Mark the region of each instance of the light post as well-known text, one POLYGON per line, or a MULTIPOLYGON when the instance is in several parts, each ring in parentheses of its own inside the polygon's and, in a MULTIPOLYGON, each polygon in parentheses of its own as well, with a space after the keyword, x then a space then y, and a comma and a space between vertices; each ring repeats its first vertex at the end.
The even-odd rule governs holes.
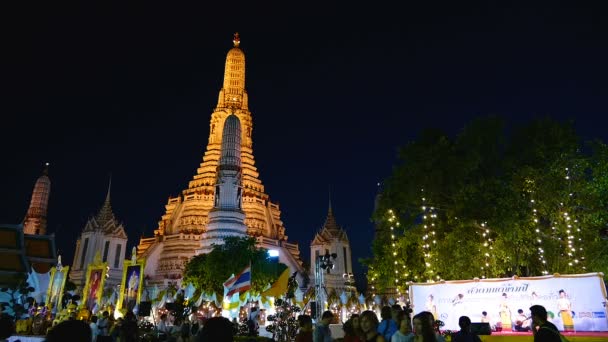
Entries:
POLYGON ((327 299, 327 295, 325 286, 324 281, 324 277, 325 271, 328 275, 334 267, 334 261, 337 257, 337 253, 331 253, 331 255, 327 249, 325 255, 319 255, 316 261, 315 266, 315 295, 316 299, 315 304, 315 320, 319 321, 324 309, 324 305, 327 299))

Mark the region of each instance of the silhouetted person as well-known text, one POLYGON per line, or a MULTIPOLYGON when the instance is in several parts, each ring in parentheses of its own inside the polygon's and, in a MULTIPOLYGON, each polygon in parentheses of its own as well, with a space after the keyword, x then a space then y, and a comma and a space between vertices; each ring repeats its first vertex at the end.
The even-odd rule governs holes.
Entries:
POLYGON ((120 329, 119 334, 119 338, 121 342, 134 342, 138 341, 138 326, 136 317, 132 311, 128 311, 125 315, 124 320, 120 329))
POLYGON ((5 315, 0 314, 0 341, 2 342, 7 341, 9 337, 15 333, 15 325, 11 318, 5 315))
POLYGON ((533 322, 533 326, 534 342, 561 342, 561 335, 555 325, 547 321, 547 313, 546 309, 542 306, 538 305, 533 305, 530 309, 532 317, 533 322))
POLYGON ((459 319, 459 325, 461 330, 453 336, 452 341, 455 342, 481 342, 481 339, 475 334, 471 333, 471 319, 467 316, 461 316, 459 319))
POLYGON ((89 326, 86 322, 79 320, 71 319, 73 320, 67 320, 60 323, 53 327, 48 333, 46 337, 46 342, 63 342, 67 341, 74 342, 91 342, 92 338, 91 330, 89 326))
POLYGON ((234 338, 234 332, 232 324, 228 318, 222 317, 212 317, 206 321, 198 337, 198 342, 233 342, 234 338))

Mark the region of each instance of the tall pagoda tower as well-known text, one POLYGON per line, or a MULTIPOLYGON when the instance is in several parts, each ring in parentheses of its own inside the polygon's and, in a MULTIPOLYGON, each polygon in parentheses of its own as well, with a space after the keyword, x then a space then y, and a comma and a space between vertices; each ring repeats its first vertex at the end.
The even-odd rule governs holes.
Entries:
POLYGON ((48 202, 50 194, 51 184, 48 174, 48 163, 46 163, 42 175, 37 180, 34 187, 29 208, 23 222, 23 226, 24 234, 35 235, 45 235, 46 233, 47 216, 48 202))
POLYGON ((228 117, 235 116, 240 126, 240 198, 247 234, 258 239, 260 246, 285 250, 281 260, 292 268, 301 269, 298 246, 287 242, 284 225, 281 219, 279 206, 270 200, 259 177, 259 173, 255 165, 252 146, 252 115, 249 110, 248 97, 245 87, 245 55, 240 46, 240 38, 237 32, 233 39, 233 48, 229 50, 226 58, 223 85, 219 93, 218 102, 211 116, 208 143, 202 162, 193 178, 178 197, 170 198, 165 206, 165 213, 159 222, 153 238, 141 238, 137 249, 138 256, 146 258, 146 274, 153 274, 152 284, 180 280, 184 266, 190 258, 199 252, 206 252, 208 248, 201 249, 205 243, 207 229, 210 222, 210 213, 214 208, 216 185, 222 152, 222 141, 226 127, 225 123, 228 117))

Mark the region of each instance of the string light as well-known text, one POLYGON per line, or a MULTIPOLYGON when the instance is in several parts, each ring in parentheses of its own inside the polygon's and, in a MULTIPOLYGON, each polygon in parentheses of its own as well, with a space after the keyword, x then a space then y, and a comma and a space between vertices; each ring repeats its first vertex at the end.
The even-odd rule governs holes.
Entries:
MULTIPOLYGON (((435 272, 433 267, 436 263, 434 252, 434 248, 437 243, 436 229, 437 215, 434 207, 427 206, 425 197, 421 197, 422 203, 422 226, 423 230, 422 234, 422 246, 425 265, 425 273, 427 277, 427 282, 432 282, 436 279, 440 278, 435 272)), ((420 192, 424 192, 423 188, 420 192)))
POLYGON ((531 199, 530 202, 532 206, 532 222, 535 227, 536 239, 536 243, 538 258, 540 265, 542 275, 546 275, 550 273, 547 270, 547 262, 545 256, 545 251, 543 247, 543 241, 541 238, 541 233, 537 209, 533 207, 536 203, 534 199, 531 199))
POLYGON ((479 250, 482 255, 484 260, 480 266, 482 274, 481 278, 485 279, 488 274, 488 270, 490 269, 490 265, 493 264, 493 240, 491 236, 491 232, 487 225, 487 221, 481 224, 481 228, 478 232, 482 239, 481 246, 479 250))
MULTIPOLYGON (((583 243, 581 231, 578 220, 569 213, 566 210, 564 203, 560 203, 561 211, 560 219, 562 222, 562 231, 560 235, 566 240, 565 249, 565 254, 568 258, 568 266, 572 271, 585 270, 584 261, 585 258, 582 252, 583 248, 577 248, 578 244, 582 247, 583 243)), ((572 183, 572 179, 569 168, 565 168, 565 179, 567 182, 567 186, 569 193, 566 203, 570 203, 574 195, 571 191, 572 183)))

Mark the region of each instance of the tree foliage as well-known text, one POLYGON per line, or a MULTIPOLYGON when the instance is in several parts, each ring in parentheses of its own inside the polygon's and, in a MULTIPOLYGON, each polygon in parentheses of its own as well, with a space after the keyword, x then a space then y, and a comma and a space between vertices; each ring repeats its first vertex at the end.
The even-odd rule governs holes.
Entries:
POLYGON ((518 275, 525 276, 559 273, 576 273, 594 271, 608 272, 606 233, 608 196, 608 148, 602 142, 582 143, 570 123, 541 119, 508 130, 502 120, 495 118, 484 118, 472 122, 453 138, 438 130, 427 130, 400 150, 398 163, 385 183, 374 218, 377 223, 377 233, 372 248, 374 257, 367 261, 369 283, 380 290, 389 287, 403 288, 407 281, 422 281, 498 277, 518 275))
POLYGON ((233 274, 237 274, 251 263, 252 287, 252 293, 260 293, 268 284, 272 284, 287 267, 283 264, 274 262, 270 260, 266 249, 257 247, 255 238, 226 237, 223 245, 215 245, 211 253, 194 256, 185 267, 184 278, 185 283, 191 282, 197 289, 205 293, 215 293, 221 296, 223 292, 223 283, 233 274))

